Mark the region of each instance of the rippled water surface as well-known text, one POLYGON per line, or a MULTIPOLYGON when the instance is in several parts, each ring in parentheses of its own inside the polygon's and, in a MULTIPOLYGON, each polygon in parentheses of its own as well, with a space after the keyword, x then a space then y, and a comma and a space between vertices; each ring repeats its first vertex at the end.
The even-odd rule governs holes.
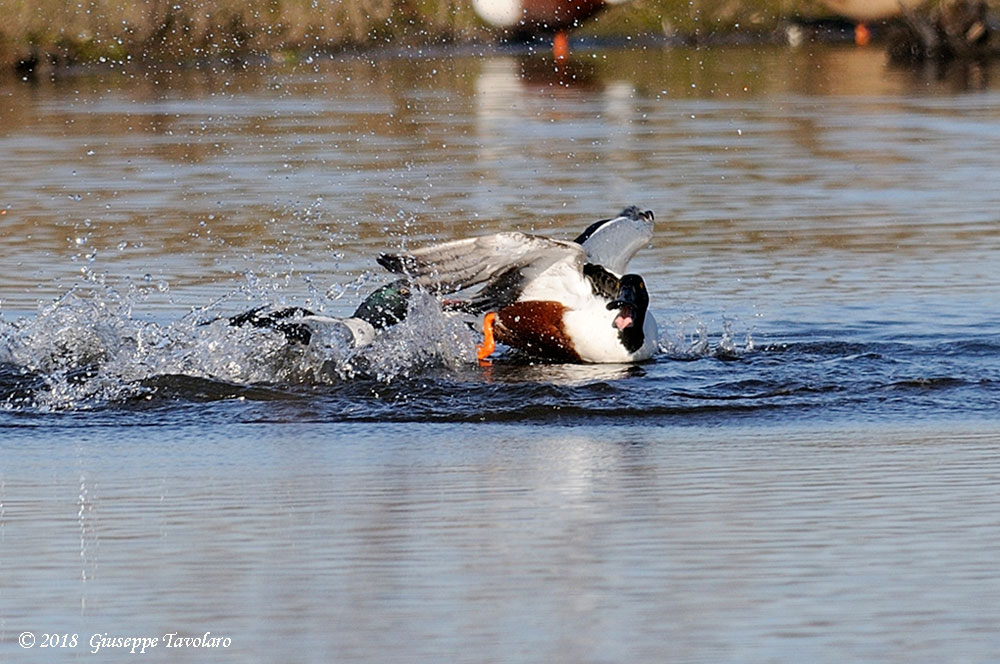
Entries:
POLYGON ((231 638, 231 647, 211 652, 158 648, 144 656, 164 660, 439 662, 782 661, 990 661, 998 650, 1000 503, 1000 191, 995 178, 1000 150, 1000 71, 919 72, 888 69, 878 51, 852 48, 580 51, 559 69, 542 56, 478 54, 361 58, 215 72, 120 72, 0 86, 0 595, 0 660, 91 658, 91 636, 215 635, 231 638), (662 352, 638 367, 529 364, 505 354, 486 367, 474 363, 475 334, 425 296, 414 300, 409 320, 360 353, 306 351, 265 330, 231 328, 218 319, 266 302, 347 316, 368 291, 385 281, 373 257, 380 251, 512 228, 568 237, 631 203, 656 211, 656 237, 631 265, 649 285, 662 352), (79 634, 79 645, 54 651, 17 645, 21 632, 79 634))

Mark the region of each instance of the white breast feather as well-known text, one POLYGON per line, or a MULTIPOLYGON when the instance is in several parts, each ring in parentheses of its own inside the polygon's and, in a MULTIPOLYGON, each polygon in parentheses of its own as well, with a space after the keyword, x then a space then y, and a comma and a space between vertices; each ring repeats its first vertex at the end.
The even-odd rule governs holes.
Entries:
POLYGON ((614 321, 618 311, 608 311, 600 300, 593 300, 594 305, 588 309, 569 311, 564 315, 564 323, 567 334, 572 342, 577 353, 583 361, 594 363, 625 363, 650 359, 658 349, 658 330, 656 322, 651 313, 647 311, 643 328, 645 339, 642 347, 636 353, 631 353, 621 344, 614 321))

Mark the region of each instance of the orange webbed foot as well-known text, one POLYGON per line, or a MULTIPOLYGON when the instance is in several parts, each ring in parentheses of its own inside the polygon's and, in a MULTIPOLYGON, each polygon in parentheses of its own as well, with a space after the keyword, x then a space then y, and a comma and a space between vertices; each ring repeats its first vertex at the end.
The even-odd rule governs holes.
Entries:
POLYGON ((486 360, 495 350, 495 342, 493 328, 496 316, 496 312, 488 312, 484 318, 483 323, 483 332, 484 338, 482 343, 477 346, 477 358, 481 361, 486 360))

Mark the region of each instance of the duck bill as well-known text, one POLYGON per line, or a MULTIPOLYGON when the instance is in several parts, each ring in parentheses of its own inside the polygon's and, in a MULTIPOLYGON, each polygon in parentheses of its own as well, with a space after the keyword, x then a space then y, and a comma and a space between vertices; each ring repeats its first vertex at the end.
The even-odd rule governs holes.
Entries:
POLYGON ((637 324, 641 327, 648 300, 644 284, 641 279, 632 275, 626 275, 622 280, 617 297, 607 305, 608 310, 619 310, 613 322, 614 326, 621 332, 628 330, 637 324))
POLYGON ((631 303, 623 302, 619 302, 620 306, 619 312, 613 322, 614 326, 620 331, 627 329, 633 326, 635 317, 634 312, 634 307, 631 303))
POLYGON ((619 309, 618 313, 613 321, 613 325, 620 331, 630 328, 634 325, 637 308, 633 298, 629 297, 631 294, 631 289, 624 288, 619 292, 619 297, 607 305, 608 310, 619 309))

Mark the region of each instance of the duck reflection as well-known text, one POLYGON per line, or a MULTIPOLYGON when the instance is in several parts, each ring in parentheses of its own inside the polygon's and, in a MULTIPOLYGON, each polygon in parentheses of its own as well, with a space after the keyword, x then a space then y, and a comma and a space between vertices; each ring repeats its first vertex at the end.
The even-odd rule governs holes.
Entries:
MULTIPOLYGON (((624 174, 636 167, 635 156, 639 140, 634 128, 641 115, 637 91, 630 80, 611 75, 601 63, 574 61, 555 62, 550 58, 524 57, 520 58, 495 58, 483 62, 476 80, 474 93, 477 161, 481 169, 481 177, 492 192, 511 191, 510 208, 520 208, 525 200, 520 192, 560 191, 563 198, 573 195, 573 184, 562 176, 564 163, 573 168, 584 168, 597 163, 615 191, 630 191, 634 185, 624 174)), ((495 212, 495 199, 482 213, 495 212)))
POLYGON ((525 56, 518 59, 520 70, 520 85, 527 90, 536 89, 540 92, 566 90, 592 90, 599 91, 603 87, 595 65, 592 61, 577 59, 554 60, 547 58, 525 56))
POLYGON ((487 382, 502 383, 541 383, 565 386, 573 386, 599 382, 613 381, 646 376, 646 371, 639 365, 558 364, 520 361, 497 361, 481 367, 482 375, 487 382))

